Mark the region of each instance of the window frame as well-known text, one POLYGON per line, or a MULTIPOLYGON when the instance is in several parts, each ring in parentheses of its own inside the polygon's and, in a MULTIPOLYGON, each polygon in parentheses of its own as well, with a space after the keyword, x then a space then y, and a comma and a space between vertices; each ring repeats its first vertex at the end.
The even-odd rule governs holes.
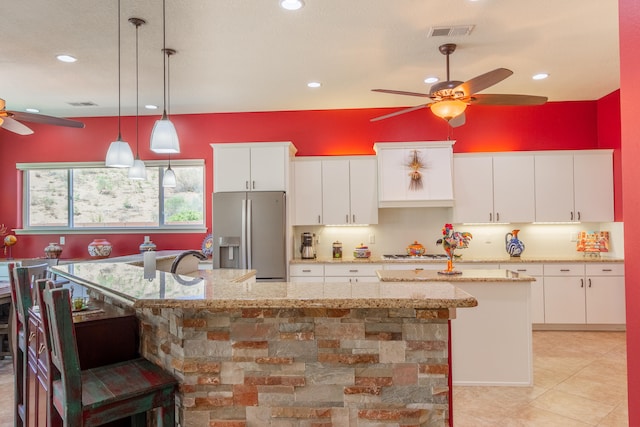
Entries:
MULTIPOLYGON (((202 233, 207 231, 206 221, 207 217, 207 193, 205 159, 171 159, 171 167, 202 167, 203 177, 202 189, 203 207, 203 224, 169 225, 164 224, 165 218, 164 208, 165 194, 162 185, 162 179, 158 179, 159 210, 158 214, 159 226, 133 227, 79 227, 59 226, 29 226, 29 183, 25 171, 59 169, 65 170, 93 168, 102 169, 108 169, 103 162, 52 162, 30 163, 17 163, 16 168, 20 173, 22 192, 21 215, 23 228, 15 230, 16 234, 94 234, 98 232, 105 234, 134 234, 147 233, 151 234, 190 233, 202 233)), ((67 212, 72 216, 73 208, 73 181, 69 172, 67 176, 68 194, 67 212)), ((168 160, 144 160, 146 167, 161 167, 160 176, 168 166, 168 160)))

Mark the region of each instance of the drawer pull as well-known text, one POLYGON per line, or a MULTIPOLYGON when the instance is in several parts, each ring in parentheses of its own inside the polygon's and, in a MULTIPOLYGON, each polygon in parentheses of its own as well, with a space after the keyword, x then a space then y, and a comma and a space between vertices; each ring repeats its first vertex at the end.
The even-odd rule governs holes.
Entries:
POLYGON ((521 272, 525 272, 528 270, 526 269, 516 269, 516 271, 521 272))
POLYGON ((36 335, 35 332, 31 332, 29 335, 28 340, 30 343, 33 339, 33 337, 34 339, 36 335))
POLYGON ((356 269, 350 269, 349 272, 354 273, 356 273, 360 270, 356 269))
POLYGON ((612 272, 612 269, 602 269, 603 272, 612 272))
POLYGON ((39 355, 43 353, 42 352, 45 350, 45 346, 44 344, 40 344, 39 348, 38 349, 38 353, 39 355))
POLYGON ((425 268, 418 267, 414 269, 417 271, 423 271, 424 269, 425 268))
POLYGON ((570 269, 560 269, 561 272, 570 272, 570 269))
POLYGON ((305 273, 309 273, 312 271, 309 269, 303 269, 302 272, 305 273))

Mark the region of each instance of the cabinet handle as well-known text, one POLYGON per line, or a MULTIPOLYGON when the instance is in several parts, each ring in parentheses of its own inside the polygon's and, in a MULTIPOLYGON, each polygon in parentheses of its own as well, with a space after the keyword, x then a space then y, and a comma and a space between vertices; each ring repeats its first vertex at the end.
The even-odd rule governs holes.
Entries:
POLYGON ((34 337, 35 339, 36 334, 33 332, 32 331, 29 335, 28 340, 30 343, 33 339, 34 337))
POLYGON ((579 222, 581 219, 581 214, 579 210, 577 213, 577 218, 579 222))
POLYGON ((580 279, 581 283, 581 288, 585 287, 584 286, 584 279, 580 279))
POLYGON ((496 221, 498 222, 500 221, 499 216, 499 212, 496 212, 496 221))
POLYGON ((352 222, 355 223, 356 223, 356 218, 354 213, 352 216, 352 222))
POLYGON ((356 278, 354 279, 356 283, 358 282, 358 278, 356 278))
POLYGON ((252 183, 252 189, 255 189, 255 180, 253 180, 252 183))
POLYGON ((570 220, 573 221, 574 219, 574 213, 572 212, 570 212, 570 220))
POLYGON ((312 271, 309 269, 303 269, 302 272, 306 273, 310 273, 312 271))
POLYGON ((245 181, 245 189, 249 189, 249 181, 245 181))
POLYGON ((521 272, 525 272, 528 270, 524 269, 516 269, 516 271, 521 272))
POLYGON ((356 273, 360 270, 356 269, 352 269, 348 271, 352 273, 356 273))
POLYGON ((349 216, 350 215, 346 214, 346 221, 344 222, 349 223, 349 216))
POLYGON ((489 221, 492 222, 493 220, 492 213, 489 213, 489 221))
POLYGON ((318 215, 318 224, 321 224, 321 215, 318 215))
POLYGON ((561 272, 568 272, 571 270, 569 269, 560 269, 561 272))
POLYGON ((424 269, 425 268, 418 267, 414 269, 417 271, 423 271, 424 269))
POLYGON ((592 282, 591 283, 591 278, 589 278, 588 281, 588 287, 591 288, 592 282))
POLYGON ((611 269, 602 269, 603 272, 610 272, 613 270, 611 269))
POLYGON ((38 355, 42 353, 45 349, 45 345, 44 344, 40 344, 39 348, 38 349, 38 355))

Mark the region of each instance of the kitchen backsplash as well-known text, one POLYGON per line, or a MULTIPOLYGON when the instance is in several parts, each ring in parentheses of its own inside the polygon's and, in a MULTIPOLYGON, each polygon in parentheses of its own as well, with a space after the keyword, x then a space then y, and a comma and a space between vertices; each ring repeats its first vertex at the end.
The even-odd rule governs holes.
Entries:
MULTIPOLYGON (((444 253, 442 247, 435 244, 436 240, 440 238, 443 225, 451 221, 451 208, 387 208, 379 210, 379 224, 367 226, 340 226, 294 227, 294 257, 300 258, 300 233, 307 231, 315 233, 317 240, 317 257, 322 258, 331 258, 333 242, 338 241, 342 242, 344 258, 352 258, 353 249, 362 243, 369 246, 373 256, 404 253, 408 245, 417 241, 425 246, 427 253, 444 253)), ((613 223, 539 224, 496 224, 478 225, 454 224, 455 231, 467 231, 473 233, 473 238, 468 248, 457 252, 463 259, 502 258, 508 256, 505 249, 505 235, 515 229, 519 229, 518 237, 525 245, 524 258, 529 257, 570 257, 583 256, 576 249, 578 233, 582 231, 610 231, 609 251, 605 256, 622 258, 624 245, 623 238, 623 223, 613 223)))

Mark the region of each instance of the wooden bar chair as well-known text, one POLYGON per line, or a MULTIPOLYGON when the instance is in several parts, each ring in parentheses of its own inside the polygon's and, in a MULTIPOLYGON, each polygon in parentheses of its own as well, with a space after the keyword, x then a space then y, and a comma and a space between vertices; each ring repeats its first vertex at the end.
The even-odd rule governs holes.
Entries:
MULTIPOLYGON (((49 355, 50 367, 49 375, 52 377, 51 398, 51 406, 61 417, 65 427, 97 426, 126 417, 132 417, 132 425, 144 426, 146 422, 146 412, 158 408, 163 427, 175 426, 175 391, 177 382, 172 375, 145 359, 141 358, 81 371, 79 361, 72 316, 69 290, 65 288, 43 289, 40 310, 46 338, 45 343, 49 355)), ((50 282, 46 287, 52 287, 50 282)))
POLYGON ((32 283, 34 279, 40 279, 46 277, 48 265, 43 264, 25 267, 17 266, 14 262, 8 265, 10 282, 12 303, 12 311, 10 344, 13 353, 14 369, 14 402, 14 425, 18 427, 24 426, 28 411, 28 391, 26 382, 28 365, 27 359, 28 355, 27 349, 29 340, 26 334, 29 317, 28 309, 33 305, 32 283))

